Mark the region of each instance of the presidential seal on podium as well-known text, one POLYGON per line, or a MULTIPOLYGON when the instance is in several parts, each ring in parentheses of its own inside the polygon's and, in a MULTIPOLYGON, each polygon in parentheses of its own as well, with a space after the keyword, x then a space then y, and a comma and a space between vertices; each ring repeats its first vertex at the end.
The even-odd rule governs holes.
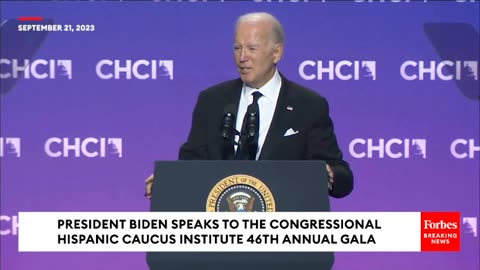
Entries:
POLYGON ((268 187, 259 179, 249 175, 241 174, 237 174, 226 177, 220 180, 212 189, 209 194, 206 205, 206 212, 275 212, 276 210, 275 201, 272 193, 268 187))

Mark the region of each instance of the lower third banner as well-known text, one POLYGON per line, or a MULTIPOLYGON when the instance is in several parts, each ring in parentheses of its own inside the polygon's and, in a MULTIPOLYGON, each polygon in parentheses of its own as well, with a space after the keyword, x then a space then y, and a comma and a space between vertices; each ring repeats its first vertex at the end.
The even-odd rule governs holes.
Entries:
POLYGON ((354 252, 402 251, 409 252, 432 251, 460 251, 460 212, 286 212, 264 213, 251 212, 237 213, 226 212, 220 213, 183 212, 179 213, 165 212, 19 212, 19 232, 18 239, 20 252, 76 252, 80 251, 99 252, 121 251, 128 252, 301 252, 343 251, 354 252))

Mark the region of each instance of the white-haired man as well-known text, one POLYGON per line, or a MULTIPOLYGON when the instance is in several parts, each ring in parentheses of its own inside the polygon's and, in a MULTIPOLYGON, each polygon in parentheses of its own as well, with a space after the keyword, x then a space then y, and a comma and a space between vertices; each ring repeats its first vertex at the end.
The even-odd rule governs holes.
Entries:
MULTIPOLYGON (((344 161, 337 142, 332 121, 329 114, 329 105, 325 98, 313 91, 288 80, 278 71, 277 66, 283 55, 285 34, 281 23, 271 14, 261 12, 245 14, 239 17, 236 23, 234 45, 234 58, 240 78, 220 83, 201 92, 194 110, 191 129, 187 141, 180 147, 179 160, 213 160, 238 158, 242 151, 250 150, 244 158, 260 160, 326 160, 327 166, 329 191, 331 196, 338 198, 347 196, 353 189, 353 174, 348 163, 344 161), (225 156, 225 143, 219 132, 219 124, 222 120, 224 109, 227 104, 234 104, 237 117, 235 125, 237 131, 245 132, 244 117, 250 105, 255 105, 258 111, 258 135, 255 139, 255 148, 243 149, 233 145, 225 156)), ((153 175, 147 178, 146 196, 150 197, 153 175)))

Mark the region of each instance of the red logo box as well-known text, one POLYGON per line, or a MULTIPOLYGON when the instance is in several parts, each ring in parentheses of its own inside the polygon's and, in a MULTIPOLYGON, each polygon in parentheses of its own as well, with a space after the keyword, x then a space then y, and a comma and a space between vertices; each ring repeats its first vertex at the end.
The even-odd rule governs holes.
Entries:
POLYGON ((460 251, 461 216, 459 212, 421 212, 421 251, 460 251))

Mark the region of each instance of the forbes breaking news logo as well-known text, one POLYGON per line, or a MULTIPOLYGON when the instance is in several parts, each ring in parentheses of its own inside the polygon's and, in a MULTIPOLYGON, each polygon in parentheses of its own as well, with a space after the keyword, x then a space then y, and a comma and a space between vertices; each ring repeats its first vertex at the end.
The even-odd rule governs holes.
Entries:
POLYGON ((29 79, 54 79, 63 77, 65 78, 72 79, 72 61, 63 59, 38 59, 34 60, 24 59, 6 59, 2 58, 0 61, 0 79, 16 79, 20 78, 29 79))
POLYGON ((19 138, 8 138, 0 137, 0 157, 9 156, 20 157, 21 155, 21 139, 19 138))
POLYGON ((421 251, 460 251, 460 234, 461 230, 460 221, 460 212, 421 212, 421 251))
POLYGON ((412 80, 434 80, 438 79, 447 81, 450 80, 478 80, 478 61, 453 61, 447 60, 439 62, 433 61, 412 61, 410 60, 403 63, 400 68, 400 73, 403 79, 411 81, 412 80))
POLYGON ((122 138, 97 138, 93 137, 83 138, 65 138, 51 137, 45 143, 44 148, 45 152, 48 156, 57 158, 60 157, 84 157, 91 158, 100 157, 104 158, 108 156, 115 156, 121 159, 123 155, 122 144, 122 138))
POLYGON ((116 60, 102 59, 96 65, 96 73, 98 77, 105 80, 112 79, 136 79, 145 80, 147 79, 168 78, 173 81, 173 60, 140 60, 134 61, 130 60, 122 60, 114 59, 116 60))
POLYGON ((363 79, 372 80, 376 80, 376 61, 351 61, 345 60, 336 62, 331 60, 327 61, 317 60, 319 61, 305 60, 299 66, 299 74, 303 80, 332 80, 336 79, 341 80, 358 80, 363 79))
POLYGON ((477 143, 475 143, 475 139, 455 139, 450 146, 450 151, 453 157, 454 157, 458 159, 466 159, 464 158, 474 159, 476 155, 478 158, 478 154, 480 151, 480 145, 477 140, 477 143))
POLYGON ((349 145, 349 151, 351 156, 355 158, 383 158, 387 157, 396 159, 399 158, 409 158, 416 157, 426 159, 426 151, 427 139, 401 139, 395 138, 387 140, 385 139, 370 139, 356 138, 351 141, 349 145))

